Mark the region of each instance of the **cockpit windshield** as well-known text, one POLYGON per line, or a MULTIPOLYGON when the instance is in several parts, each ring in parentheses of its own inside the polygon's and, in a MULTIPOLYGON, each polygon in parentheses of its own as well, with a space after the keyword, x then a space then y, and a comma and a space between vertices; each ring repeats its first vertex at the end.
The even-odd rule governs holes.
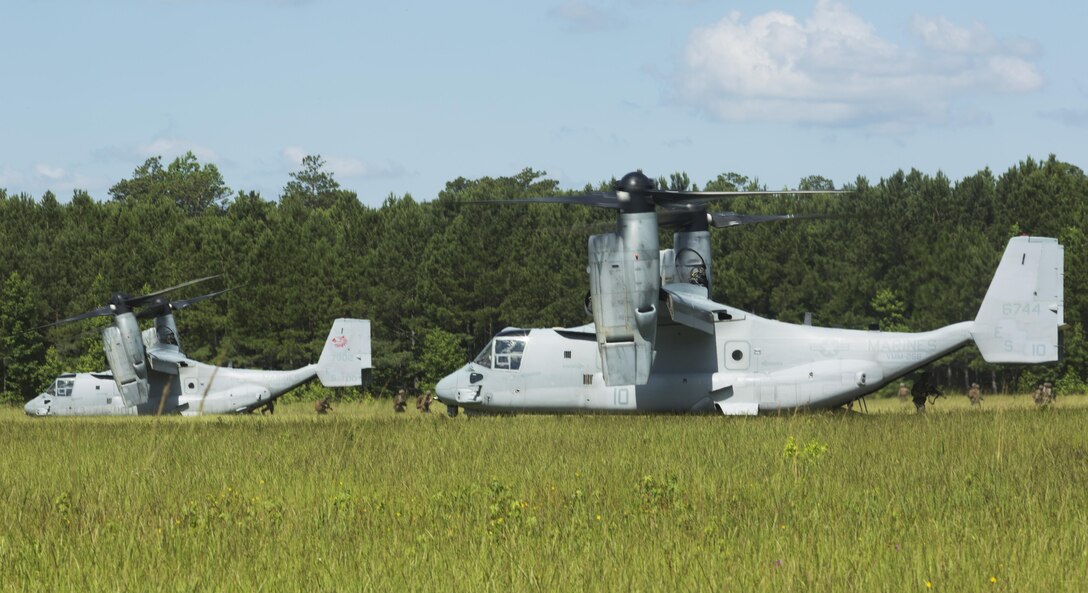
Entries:
POLYGON ((491 358, 493 346, 493 341, 488 343, 486 347, 481 351, 473 361, 473 363, 479 366, 490 368, 491 366, 491 358))
POLYGON ((71 396, 72 390, 74 383, 74 379, 70 378, 58 378, 46 391, 45 393, 52 396, 63 397, 71 396))
POLYGON ((478 355, 472 363, 483 367, 506 370, 519 370, 527 341, 523 339, 504 337, 494 338, 478 355))

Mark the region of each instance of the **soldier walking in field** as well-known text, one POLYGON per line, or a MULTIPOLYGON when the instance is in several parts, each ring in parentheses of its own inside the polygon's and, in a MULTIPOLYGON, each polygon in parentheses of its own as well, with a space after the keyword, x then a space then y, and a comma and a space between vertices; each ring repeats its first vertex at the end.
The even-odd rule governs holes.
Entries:
POLYGON ((912 399, 918 414, 925 414, 927 399, 931 398, 935 399, 943 395, 941 391, 929 383, 927 374, 923 374, 914 384, 911 389, 912 399))
POLYGON ((1042 405, 1042 384, 1038 384, 1035 389, 1032 395, 1032 399, 1036 405, 1042 405))
POLYGON ((1033 395, 1033 399, 1036 405, 1043 408, 1047 407, 1055 401, 1052 385, 1050 382, 1045 382, 1037 386, 1033 395))
POLYGON ((432 400, 432 397, 430 391, 425 391, 417 397, 416 404, 417 410, 423 413, 429 413, 432 400))
POLYGON ((406 411, 406 393, 404 389, 400 389, 397 394, 394 400, 394 411, 397 413, 402 413, 406 411))
POLYGON ((979 406, 982 399, 981 395, 980 386, 976 383, 972 383, 967 393, 967 397, 968 397, 970 401, 972 406, 979 406))
POLYGON ((900 401, 906 402, 911 394, 911 390, 904 384, 906 383, 900 382, 898 390, 897 395, 900 401))

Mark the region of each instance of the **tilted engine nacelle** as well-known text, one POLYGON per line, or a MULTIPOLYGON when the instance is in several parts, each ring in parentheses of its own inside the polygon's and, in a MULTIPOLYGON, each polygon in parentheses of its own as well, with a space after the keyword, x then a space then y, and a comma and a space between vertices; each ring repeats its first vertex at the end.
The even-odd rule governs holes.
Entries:
POLYGON ((588 245, 591 304, 604 379, 607 385, 641 385, 647 382, 653 361, 657 322, 657 305, 661 285, 656 214, 652 212, 619 214, 617 233, 590 236, 588 245))
POLYGON ((107 327, 102 330, 104 351, 116 384, 126 406, 134 406, 147 402, 149 389, 144 346, 137 319, 133 313, 128 312, 116 315, 113 325, 107 327))
POLYGON ((155 348, 164 349, 162 348, 180 352, 180 345, 179 336, 174 316, 169 313, 158 315, 154 318, 154 326, 143 331, 142 336, 142 341, 146 349, 150 350, 155 348))
POLYGON ((707 288, 709 298, 709 288, 712 284, 711 260, 712 256, 710 234, 708 230, 688 232, 678 232, 673 235, 674 248, 661 250, 660 255, 661 265, 660 272, 662 285, 677 283, 686 283, 695 284, 707 288))

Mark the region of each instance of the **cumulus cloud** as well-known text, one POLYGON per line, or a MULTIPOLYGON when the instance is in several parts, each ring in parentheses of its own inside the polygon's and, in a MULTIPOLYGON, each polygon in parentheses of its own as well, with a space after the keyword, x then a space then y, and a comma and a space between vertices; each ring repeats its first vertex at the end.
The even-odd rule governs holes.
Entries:
MULTIPOLYGON (((352 157, 321 155, 321 159, 325 162, 325 168, 340 177, 394 178, 403 176, 405 172, 404 168, 400 164, 391 162, 381 163, 375 163, 352 157)), ((293 166, 300 166, 304 158, 312 153, 305 151, 302 147, 290 146, 283 149, 282 156, 293 166)))
POLYGON ((47 191, 51 191, 63 201, 66 196, 70 196, 74 190, 82 190, 92 192, 101 191, 110 184, 107 180, 96 176, 89 176, 65 167, 41 163, 22 169, 7 167, 0 168, 0 189, 5 189, 13 193, 26 193, 33 196, 41 196, 47 191))
MULTIPOLYGON (((961 27, 943 18, 915 17, 910 28, 913 43, 905 48, 881 36, 875 27, 834 0, 819 0, 810 16, 802 20, 786 12, 772 11, 746 19, 736 11, 714 24, 694 30, 684 50, 680 70, 680 99, 723 120, 760 120, 838 126, 862 126, 875 130, 895 130, 925 122, 946 124, 966 118, 953 113, 953 105, 981 94, 1030 92, 1039 88, 1044 82, 1033 60, 1035 47, 1021 40, 1005 41, 995 38, 983 24, 961 27)), ((978 122, 977 114, 967 119, 978 122)))
POLYGON ((62 167, 52 166, 45 164, 36 164, 34 170, 37 175, 46 179, 54 181, 65 179, 68 175, 66 171, 62 167))
POLYGON ((138 146, 136 152, 141 158, 148 158, 161 155, 166 162, 190 152, 199 160, 207 162, 216 161, 219 157, 212 149, 184 140, 172 137, 159 137, 154 139, 149 143, 138 146))

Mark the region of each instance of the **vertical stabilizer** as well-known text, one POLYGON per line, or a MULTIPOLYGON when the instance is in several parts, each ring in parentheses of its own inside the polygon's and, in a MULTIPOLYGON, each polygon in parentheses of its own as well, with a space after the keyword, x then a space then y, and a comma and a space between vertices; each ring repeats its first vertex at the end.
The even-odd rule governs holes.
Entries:
POLYGON ((1058 328, 1063 324, 1064 274, 1064 249, 1054 238, 1021 236, 1013 238, 1009 242, 971 329, 972 336, 985 360, 992 363, 1039 363, 1056 361, 1058 357, 1058 328))
POLYGON ((372 367, 371 356, 370 321, 365 320, 341 318, 336 320, 324 345, 317 367, 317 375, 324 386, 331 387, 359 386, 364 384, 369 377, 369 371, 372 367))

